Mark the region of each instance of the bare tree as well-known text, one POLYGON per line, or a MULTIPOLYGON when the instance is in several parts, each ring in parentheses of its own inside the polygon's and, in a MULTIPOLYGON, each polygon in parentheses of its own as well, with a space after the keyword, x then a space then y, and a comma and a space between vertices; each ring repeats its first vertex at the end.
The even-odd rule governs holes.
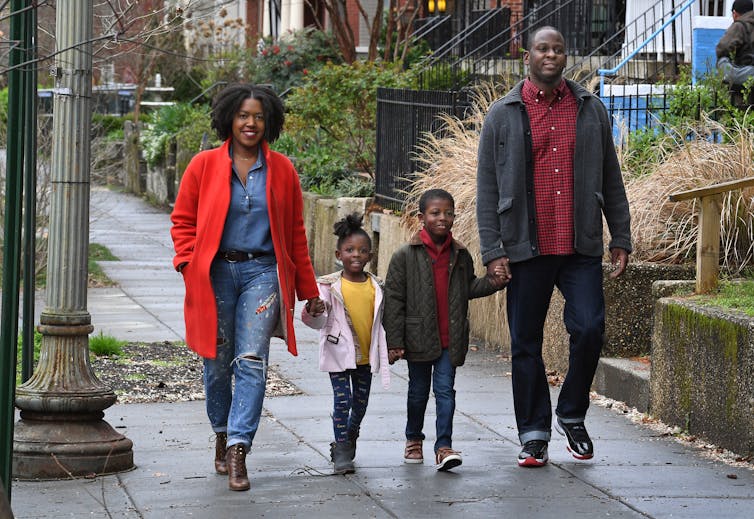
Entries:
POLYGON ((411 41, 411 28, 419 12, 418 5, 418 0, 409 0, 399 5, 397 0, 389 0, 389 7, 387 12, 386 31, 386 39, 383 54, 383 59, 387 61, 393 61, 404 60, 410 47, 411 41))
MULTIPOLYGON (((359 15, 355 18, 363 20, 369 31, 368 60, 373 61, 378 58, 378 48, 384 24, 386 29, 386 42, 382 59, 393 61, 404 59, 410 46, 410 28, 418 13, 418 0, 410 0, 400 3, 396 0, 388 0, 388 8, 385 14, 385 0, 377 0, 374 12, 370 15, 360 0, 353 0, 359 15)), ((351 63, 356 59, 356 42, 354 29, 352 25, 353 18, 347 8, 347 0, 323 0, 323 4, 329 15, 332 31, 336 38, 344 61, 351 63)), ((315 9, 313 0, 305 0, 310 9, 315 9)), ((319 29, 325 29, 318 21, 319 29)))

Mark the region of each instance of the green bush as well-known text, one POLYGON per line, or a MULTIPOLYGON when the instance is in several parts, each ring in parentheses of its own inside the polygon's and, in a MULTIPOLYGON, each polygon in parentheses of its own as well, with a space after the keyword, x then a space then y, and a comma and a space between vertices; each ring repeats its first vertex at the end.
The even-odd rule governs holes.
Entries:
POLYGON ((189 139, 195 139, 197 151, 202 136, 197 136, 196 127, 201 126, 204 120, 209 127, 208 108, 203 105, 196 106, 185 103, 179 103, 174 105, 164 106, 152 114, 151 121, 145 124, 145 128, 141 133, 140 137, 147 162, 150 166, 154 166, 166 157, 171 137, 178 136, 183 139, 183 144, 187 145, 189 139))
POLYGON ((165 78, 174 89, 172 98, 179 102, 189 102, 201 93, 203 89, 202 84, 205 80, 207 76, 207 71, 204 67, 195 66, 187 71, 182 71, 174 76, 165 78))
POLYGON ((327 63, 340 63, 342 59, 334 38, 331 34, 312 28, 306 28, 301 30, 291 32, 285 35, 278 41, 273 41, 270 37, 264 39, 258 53, 255 57, 254 82, 271 84, 274 90, 280 94, 293 87, 301 84, 304 78, 320 69, 327 63))
POLYGON ((227 83, 244 82, 253 82, 255 77, 256 62, 250 50, 245 48, 237 47, 222 52, 221 54, 213 56, 213 60, 204 73, 200 80, 202 90, 206 91, 205 95, 206 101, 210 102, 212 98, 221 88, 221 84, 227 83))
POLYGON ((104 335, 102 331, 100 331, 99 335, 91 336, 89 339, 89 346, 90 352, 97 356, 121 356, 123 353, 123 347, 126 343, 126 341, 119 340, 109 335, 104 335))
POLYGON ((339 186, 352 188, 354 173, 363 174, 369 178, 373 178, 376 146, 376 101, 377 87, 412 87, 415 83, 414 75, 409 71, 404 71, 399 64, 357 61, 352 64, 335 65, 328 64, 318 71, 309 75, 303 86, 294 89, 287 99, 286 137, 276 144, 276 148, 293 157, 306 189, 328 195, 340 195, 339 186), (345 185, 340 182, 350 179, 345 185))
POLYGON ((346 156, 348 151, 342 146, 336 146, 332 148, 316 146, 303 149, 292 133, 285 131, 273 145, 276 150, 289 156, 292 160, 300 176, 302 189, 324 195, 332 195, 336 190, 337 183, 349 175, 346 156))
POLYGON ((422 88, 429 90, 456 90, 465 85, 471 83, 471 75, 468 70, 464 70, 460 65, 455 65, 445 62, 439 62, 423 72, 422 83, 422 88))
POLYGON ((210 107, 207 105, 195 105, 191 122, 179 129, 175 135, 177 152, 176 163, 176 172, 181 175, 194 155, 201 151, 203 142, 206 138, 206 149, 215 147, 221 144, 215 134, 211 127, 210 107))
POLYGON ((97 135, 103 136, 108 140, 123 140, 125 117, 121 116, 96 113, 92 113, 92 126, 93 132, 97 135))

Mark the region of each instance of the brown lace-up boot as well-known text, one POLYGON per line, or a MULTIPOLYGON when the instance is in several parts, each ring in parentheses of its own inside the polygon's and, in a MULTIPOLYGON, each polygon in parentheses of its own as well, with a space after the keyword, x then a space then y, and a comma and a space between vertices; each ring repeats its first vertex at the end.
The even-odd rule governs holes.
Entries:
POLYGON ((228 448, 226 456, 226 460, 229 479, 229 490, 240 491, 248 490, 250 487, 245 460, 246 454, 244 444, 235 444, 228 448))
POLYGON ((226 460, 227 449, 226 445, 227 439, 227 434, 224 432, 217 432, 215 440, 215 459, 214 461, 216 473, 227 476, 228 472, 226 460))

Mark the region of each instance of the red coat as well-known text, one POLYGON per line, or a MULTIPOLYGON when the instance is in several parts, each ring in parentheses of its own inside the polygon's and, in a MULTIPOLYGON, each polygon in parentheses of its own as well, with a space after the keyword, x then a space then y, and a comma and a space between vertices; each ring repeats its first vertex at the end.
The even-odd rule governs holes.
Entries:
MULTIPOLYGON (((184 314, 187 346, 203 357, 216 358, 217 318, 215 298, 209 275, 210 266, 220 244, 230 199, 232 166, 228 139, 221 147, 201 152, 193 158, 184 173, 171 217, 172 224, 171 234, 176 252, 173 262, 174 267, 187 262, 182 270, 185 286, 184 314)), ((281 299, 280 310, 281 318, 276 335, 284 339, 291 354, 297 355, 293 323, 293 316, 296 293, 301 301, 320 295, 309 255, 303 219, 303 198, 298 176, 288 157, 273 151, 263 140, 262 147, 268 169, 266 189, 271 233, 278 269, 281 299)))

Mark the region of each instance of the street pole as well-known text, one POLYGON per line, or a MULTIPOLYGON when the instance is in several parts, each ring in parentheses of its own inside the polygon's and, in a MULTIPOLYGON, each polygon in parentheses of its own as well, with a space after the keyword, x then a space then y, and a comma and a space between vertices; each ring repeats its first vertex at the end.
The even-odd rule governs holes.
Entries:
POLYGON ((8 80, 9 90, 7 156, 5 206, 1 333, 2 339, 0 346, 0 479, 3 483, 7 499, 11 498, 11 453, 14 413, 13 403, 16 375, 19 293, 20 285, 19 281, 22 208, 23 136, 22 70, 17 66, 22 63, 24 51, 22 40, 25 19, 24 0, 12 0, 11 5, 10 37, 11 43, 8 80))
POLYGON ((53 72, 55 77, 50 221, 48 248, 46 302, 38 328, 42 335, 42 345, 38 366, 32 377, 16 389, 16 406, 21 409, 21 419, 17 422, 14 440, 13 475, 22 479, 56 479, 114 473, 133 468, 132 442, 117 432, 104 420, 104 410, 117 400, 114 392, 102 384, 93 372, 89 361, 88 336, 93 329, 87 307, 87 266, 89 222, 92 66, 91 49, 92 27, 92 0, 58 0, 56 12, 56 54, 53 72))
POLYGON ((36 158, 37 148, 37 75, 36 71, 37 13, 35 8, 26 12, 26 20, 24 32, 25 60, 24 75, 24 158, 24 179, 23 194, 24 198, 23 273, 23 288, 22 335, 23 341, 21 370, 23 383, 33 375, 34 361, 34 341, 36 262, 36 226, 37 162, 36 158))

